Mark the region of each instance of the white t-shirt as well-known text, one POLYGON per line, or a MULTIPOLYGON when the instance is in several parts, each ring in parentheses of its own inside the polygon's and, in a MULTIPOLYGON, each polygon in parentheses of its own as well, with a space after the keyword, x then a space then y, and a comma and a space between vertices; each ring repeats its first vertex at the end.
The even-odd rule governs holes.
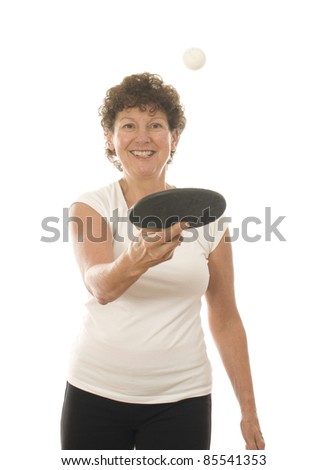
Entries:
MULTIPOLYGON (((72 349, 68 378, 69 383, 81 389, 100 396, 123 402, 148 404, 173 402, 184 399, 211 394, 212 380, 211 366, 207 356, 200 316, 201 299, 207 288, 209 279, 208 256, 220 241, 226 228, 219 220, 204 227, 184 231, 184 242, 176 248, 172 259, 151 268, 145 273, 116 300, 102 306, 90 295, 86 303, 86 314, 79 334, 72 349)), ((112 229, 114 254, 117 258, 128 245, 135 231, 128 219, 128 209, 118 180, 96 191, 83 194, 75 202, 86 203, 107 219, 112 229)))

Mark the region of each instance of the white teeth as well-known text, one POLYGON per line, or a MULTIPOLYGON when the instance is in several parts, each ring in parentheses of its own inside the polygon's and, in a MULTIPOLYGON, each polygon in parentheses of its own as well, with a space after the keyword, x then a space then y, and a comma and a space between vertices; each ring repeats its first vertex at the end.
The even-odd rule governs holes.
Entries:
POLYGON ((141 157, 148 157, 152 155, 153 153, 153 151, 134 151, 132 152, 134 156, 141 157))

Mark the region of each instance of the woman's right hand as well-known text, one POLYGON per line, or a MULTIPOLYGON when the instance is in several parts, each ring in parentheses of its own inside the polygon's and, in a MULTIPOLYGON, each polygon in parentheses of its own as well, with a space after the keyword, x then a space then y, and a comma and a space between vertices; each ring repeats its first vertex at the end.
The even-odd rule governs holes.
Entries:
POLYGON ((173 225, 165 229, 159 229, 145 228, 140 230, 136 241, 131 241, 128 249, 128 253, 133 263, 138 266, 146 270, 152 267, 169 260, 173 257, 175 249, 182 243, 183 239, 182 232, 190 225, 184 221, 173 225))
POLYGON ((127 249, 123 251, 119 257, 115 259, 113 251, 113 239, 109 225, 104 221, 102 216, 88 205, 83 203, 74 203, 70 210, 70 216, 73 223, 70 224, 72 240, 74 251, 85 285, 88 290, 100 304, 106 304, 118 298, 151 267, 171 259, 177 246, 182 242, 182 231, 189 225, 186 223, 178 223, 167 229, 158 231, 147 229, 140 230, 136 241, 131 241, 127 249), (88 236, 90 221, 92 229, 92 238, 88 236))

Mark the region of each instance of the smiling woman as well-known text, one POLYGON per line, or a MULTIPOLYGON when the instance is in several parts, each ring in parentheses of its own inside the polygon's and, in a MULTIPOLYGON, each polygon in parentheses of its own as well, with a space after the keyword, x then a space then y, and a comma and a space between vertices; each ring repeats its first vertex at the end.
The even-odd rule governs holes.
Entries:
POLYGON ((163 449, 209 449, 211 434, 211 392, 212 388, 211 365, 207 355, 200 313, 202 296, 206 296, 210 328, 239 401, 242 415, 242 430, 248 449, 263 449, 264 445, 258 422, 247 350, 246 336, 234 297, 231 245, 227 240, 228 230, 222 220, 208 222, 206 229, 196 226, 197 236, 187 244, 182 242, 188 226, 185 222, 177 222, 172 227, 160 229, 153 238, 149 236, 149 227, 137 229, 131 238, 130 208, 145 196, 172 188, 166 181, 167 164, 171 162, 186 122, 178 94, 172 86, 167 85, 156 75, 145 73, 125 78, 121 84, 108 90, 100 114, 107 144, 107 156, 122 173, 122 178, 100 189, 83 194, 75 200, 70 209, 70 216, 80 223, 71 225, 73 247, 85 286, 89 294, 83 326, 72 351, 61 423, 62 449, 163 449), (92 239, 87 235, 90 219, 92 223, 92 239), (103 220, 107 221, 107 236, 103 236, 103 220))
POLYGON ((115 156, 119 156, 120 165, 125 174, 133 178, 142 178, 155 176, 162 180, 165 178, 165 170, 171 155, 174 153, 180 136, 175 128, 171 133, 166 115, 163 111, 153 110, 150 106, 146 106, 143 111, 138 108, 129 108, 117 113, 116 120, 112 131, 108 130, 106 136, 109 148, 115 156))
MULTIPOLYGON (((122 111, 128 111, 134 108, 144 112, 147 108, 149 115, 153 115, 157 111, 162 111, 162 118, 171 132, 175 131, 179 136, 184 129, 186 124, 186 120, 183 107, 180 102, 180 98, 175 88, 170 85, 164 84, 162 79, 157 75, 145 73, 126 77, 120 84, 108 90, 102 106, 99 109, 99 113, 102 118, 101 123, 106 137, 114 131, 114 126, 116 122, 117 114, 122 111)), ((116 157, 115 149, 109 145, 106 150, 107 157, 112 161, 117 168, 122 171, 122 167, 120 162, 116 157)), ((171 163, 175 149, 172 149, 168 163, 171 163)), ((156 122, 154 122, 152 127, 156 127, 156 122)), ((131 128, 133 127, 133 123, 131 123, 131 128)), ((128 127, 130 123, 126 123, 128 127)))

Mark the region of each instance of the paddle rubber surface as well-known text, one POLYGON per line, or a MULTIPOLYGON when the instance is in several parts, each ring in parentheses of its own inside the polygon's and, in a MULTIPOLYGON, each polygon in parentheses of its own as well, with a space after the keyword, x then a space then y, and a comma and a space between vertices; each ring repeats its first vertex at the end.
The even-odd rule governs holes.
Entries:
POLYGON ((189 222, 191 227, 200 227, 214 221, 224 213, 226 206, 226 202, 223 196, 215 191, 199 188, 176 188, 151 194, 141 199, 130 209, 129 216, 130 221, 139 228, 166 228, 178 222, 184 221, 189 222))

